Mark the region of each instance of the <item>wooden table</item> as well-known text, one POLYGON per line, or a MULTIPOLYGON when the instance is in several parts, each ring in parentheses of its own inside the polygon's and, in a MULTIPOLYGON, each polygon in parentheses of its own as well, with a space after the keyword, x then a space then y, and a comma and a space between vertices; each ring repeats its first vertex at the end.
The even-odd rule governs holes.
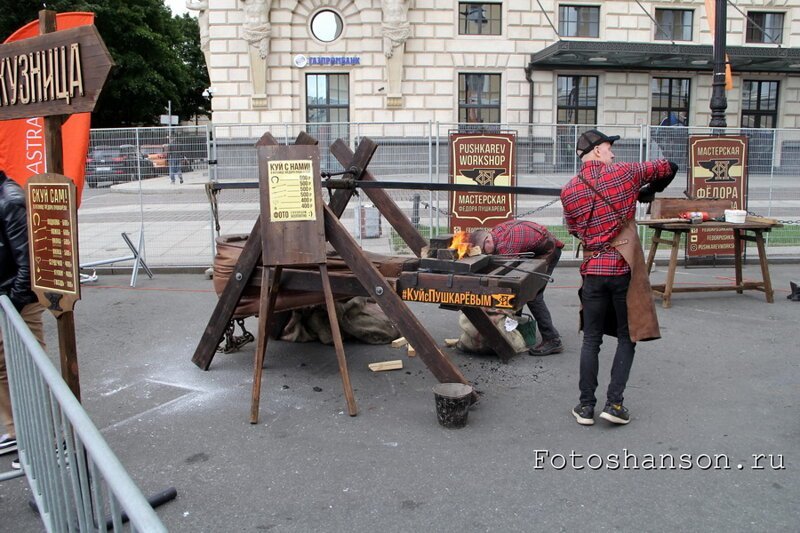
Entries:
POLYGON ((662 298, 662 307, 667 308, 671 307, 671 297, 674 292, 724 291, 734 290, 740 294, 745 290, 758 290, 764 292, 768 303, 774 303, 774 292, 771 284, 763 234, 773 228, 783 226, 777 223, 758 221, 747 221, 743 223, 713 222, 704 222, 700 224, 692 224, 688 222, 678 222, 648 221, 638 221, 639 225, 650 226, 655 230, 647 262, 647 270, 650 274, 654 262, 658 244, 671 244, 670 258, 666 281, 664 284, 652 285, 653 293, 662 298), (674 287, 674 280, 681 237, 696 228, 730 228, 734 233, 735 285, 709 285, 686 287, 674 287), (742 274, 742 259, 743 241, 756 242, 762 275, 762 280, 744 282, 742 274), (673 234, 671 239, 661 237, 663 230, 673 234))

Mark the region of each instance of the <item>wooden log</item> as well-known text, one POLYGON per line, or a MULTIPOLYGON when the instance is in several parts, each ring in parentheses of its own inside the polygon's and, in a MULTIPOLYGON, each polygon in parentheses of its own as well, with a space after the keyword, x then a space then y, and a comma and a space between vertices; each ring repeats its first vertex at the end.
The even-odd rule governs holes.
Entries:
POLYGON ((416 355, 416 351, 412 345, 411 347, 410 343, 407 348, 407 355, 410 357, 415 357, 416 355))

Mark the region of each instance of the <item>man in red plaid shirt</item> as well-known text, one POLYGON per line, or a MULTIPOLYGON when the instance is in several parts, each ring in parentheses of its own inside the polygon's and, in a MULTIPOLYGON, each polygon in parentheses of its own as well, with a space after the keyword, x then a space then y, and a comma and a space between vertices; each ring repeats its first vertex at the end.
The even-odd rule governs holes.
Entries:
POLYGON ((587 255, 580 267, 583 283, 580 292, 584 333, 580 361, 580 403, 571 411, 580 425, 594 424, 595 391, 597 387, 598 357, 607 318, 616 317, 617 347, 611 371, 611 378, 607 392, 607 402, 600 417, 618 424, 627 424, 630 420, 628 410, 623 405, 623 394, 634 358, 635 344, 630 338, 628 324, 627 296, 631 277, 631 268, 616 247, 615 239, 620 232, 622 223, 634 218, 637 200, 651 201, 655 193, 663 191, 674 177, 678 167, 666 160, 613 164, 614 156, 612 145, 619 137, 606 135, 596 130, 589 130, 579 137, 576 150, 583 163, 579 173, 562 188, 561 197, 566 224, 569 232, 581 240, 587 255))
MULTIPOLYGON (((546 273, 551 275, 559 260, 564 244, 543 226, 534 222, 519 220, 511 220, 495 226, 491 231, 478 230, 470 234, 470 241, 473 246, 479 246, 484 254, 517 255, 531 252, 535 258, 546 260, 546 273)), ((528 302, 528 307, 536 322, 541 335, 541 341, 529 350, 529 355, 544 356, 563 352, 563 347, 559 333, 553 324, 551 315, 543 297, 544 286, 532 301, 528 302)))

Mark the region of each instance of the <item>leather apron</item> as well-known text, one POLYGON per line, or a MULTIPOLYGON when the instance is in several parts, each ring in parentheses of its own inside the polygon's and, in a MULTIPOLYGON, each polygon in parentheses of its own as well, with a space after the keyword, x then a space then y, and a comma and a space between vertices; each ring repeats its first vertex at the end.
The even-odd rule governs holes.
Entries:
MULTIPOLYGON (((629 336, 633 342, 655 340, 661 337, 652 291, 645 263, 643 251, 634 220, 630 219, 623 224, 619 233, 611 244, 622 256, 628 264, 631 270, 631 277, 626 298, 628 320, 629 336)), ((614 313, 607 313, 603 333, 617 337, 616 318, 614 313)), ((583 308, 581 304, 580 329, 583 330, 583 308)), ((592 252, 584 250, 584 257, 590 257, 592 252)))

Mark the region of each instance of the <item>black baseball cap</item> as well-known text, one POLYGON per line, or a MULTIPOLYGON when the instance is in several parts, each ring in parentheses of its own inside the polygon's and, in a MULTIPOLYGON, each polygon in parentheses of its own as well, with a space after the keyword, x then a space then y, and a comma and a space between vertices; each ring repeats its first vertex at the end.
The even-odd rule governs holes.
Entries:
POLYGON ((615 141, 620 139, 620 136, 608 136, 596 129, 592 129, 583 133, 579 138, 576 145, 576 151, 579 157, 582 157, 588 153, 595 147, 603 143, 607 142, 613 145, 615 141))

